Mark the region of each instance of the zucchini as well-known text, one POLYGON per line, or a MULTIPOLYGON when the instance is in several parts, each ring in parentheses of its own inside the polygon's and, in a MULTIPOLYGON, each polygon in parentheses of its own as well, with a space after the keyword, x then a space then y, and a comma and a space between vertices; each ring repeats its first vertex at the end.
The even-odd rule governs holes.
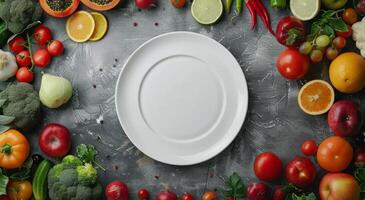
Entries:
POLYGON ((47 188, 47 177, 49 172, 53 165, 49 160, 45 159, 39 164, 37 168, 34 176, 32 185, 33 193, 35 200, 46 200, 48 195, 47 188))

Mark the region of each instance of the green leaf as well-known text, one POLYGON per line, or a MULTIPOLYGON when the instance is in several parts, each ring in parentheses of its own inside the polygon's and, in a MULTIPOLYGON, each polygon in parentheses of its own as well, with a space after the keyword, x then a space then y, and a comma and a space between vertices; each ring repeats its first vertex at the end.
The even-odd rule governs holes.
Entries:
POLYGON ((0 125, 7 125, 14 121, 15 117, 11 116, 0 115, 0 125))
POLYGON ((331 27, 332 28, 336 31, 341 32, 347 32, 348 30, 348 28, 346 24, 343 20, 339 18, 335 19, 331 18, 332 19, 328 19, 328 23, 331 27))
POLYGON ((5 195, 7 194, 6 190, 8 182, 9 182, 9 178, 3 174, 1 168, 0 170, 0 195, 5 195))
POLYGON ((10 179, 20 181, 26 180, 30 178, 31 174, 31 169, 33 164, 33 160, 32 158, 28 158, 24 163, 21 168, 15 169, 16 170, 7 171, 7 173, 10 179))
POLYGON ((326 10, 326 12, 325 10, 321 16, 321 20, 328 19, 332 17, 335 13, 335 11, 331 10, 326 10))
MULTIPOLYGON (((7 99, 0 99, 0 107, 1 107, 5 104, 6 100, 7 99)), ((1 25, 0 27, 1 28, 1 25)), ((0 31, 1 33, 1 30, 0 31)))
POLYGON ((292 184, 290 184, 286 186, 283 188, 284 193, 288 194, 293 193, 302 193, 303 191, 303 190, 297 187, 292 184))
POLYGON ((365 183, 361 183, 360 186, 360 191, 361 193, 365 193, 365 183))
POLYGON ((10 127, 6 126, 0 125, 0 134, 10 129, 10 127))
POLYGON ((361 183, 365 182, 365 168, 357 168, 355 171, 354 175, 360 183, 361 183))
POLYGON ((307 194, 298 195, 294 193, 291 195, 293 200, 316 200, 316 197, 314 193, 310 193, 306 195, 307 194))
POLYGON ((325 25, 322 32, 324 32, 322 33, 330 37, 334 37, 335 35, 335 33, 334 29, 330 26, 329 25, 325 25))
POLYGON ((76 147, 76 153, 78 158, 84 163, 94 164, 98 166, 98 167, 104 171, 106 169, 99 164, 96 161, 97 152, 94 146, 89 144, 90 145, 83 144, 81 144, 76 147))
POLYGON ((231 197, 235 199, 240 198, 244 198, 245 196, 245 186, 242 181, 240 176, 236 173, 233 173, 228 179, 226 182, 226 189, 224 193, 225 196, 227 197, 231 197))

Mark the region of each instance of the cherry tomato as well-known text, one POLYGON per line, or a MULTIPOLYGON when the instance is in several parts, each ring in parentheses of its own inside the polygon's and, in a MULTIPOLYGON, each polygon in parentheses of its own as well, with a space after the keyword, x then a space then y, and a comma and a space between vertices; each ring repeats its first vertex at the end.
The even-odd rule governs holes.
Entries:
POLYGON ((63 43, 58 40, 54 40, 50 42, 47 47, 48 52, 53 56, 57 56, 61 55, 64 51, 64 47, 63 43))
POLYGON ((16 55, 16 61, 19 66, 29 66, 31 65, 31 61, 30 52, 28 50, 24 50, 20 52, 16 55))
POLYGON ((247 190, 247 199, 250 200, 267 200, 268 198, 268 190, 269 190, 267 186, 263 183, 252 183, 248 185, 247 190))
POLYGON ((345 38, 348 38, 352 36, 353 30, 352 32, 352 27, 348 25, 347 24, 348 28, 348 31, 346 32, 336 32, 337 37, 338 36, 341 36, 345 38))
POLYGON ((181 196, 181 200, 194 200, 193 196, 189 193, 185 193, 181 196))
POLYGON ((35 66, 43 68, 49 65, 51 61, 51 56, 47 50, 45 49, 38 49, 33 55, 33 59, 35 66))
POLYGON ((186 0, 171 0, 172 5, 176 8, 183 8, 186 4, 186 0))
POLYGON ((208 191, 204 193, 202 199, 203 200, 216 200, 217 199, 216 194, 216 193, 212 191, 208 191))
POLYGON ((354 158, 354 162, 355 166, 360 167, 365 167, 365 146, 360 146, 360 147, 356 149, 354 158))
POLYGON ((42 47, 46 45, 52 38, 52 34, 50 29, 47 27, 43 25, 40 25, 36 28, 35 29, 33 35, 33 37, 38 44, 38 45, 42 47))
POLYGON ((118 180, 114 181, 113 181, 108 184, 105 189, 105 195, 107 200, 128 200, 129 192, 128 188, 126 184, 118 180))
POLYGON ((53 123, 55 124, 49 124, 45 126, 42 130, 38 141, 40 149, 48 156, 57 158, 58 157, 62 157, 66 155, 69 151, 71 147, 71 141, 70 134, 68 129, 62 125, 53 123))
POLYGON ((34 76, 32 71, 27 67, 21 67, 17 70, 16 75, 16 80, 19 82, 24 82, 29 83, 33 81, 34 76))
POLYGON ((307 156, 315 156, 317 152, 318 147, 315 141, 313 140, 307 140, 302 144, 301 149, 302 153, 307 156))
POLYGON ((253 166, 256 176, 262 180, 267 181, 272 181, 276 180, 281 177, 282 169, 283 167, 282 162, 278 156, 270 152, 265 152, 260 154, 256 157, 256 158, 254 162, 254 166, 253 166))
POLYGON ((7 188, 8 194, 11 200, 29 200, 32 196, 32 185, 29 181, 25 180, 26 181, 10 181, 7 188))
POLYGON ((276 65, 279 72, 282 76, 288 79, 295 80, 299 79, 306 75, 309 69, 309 66, 310 62, 308 56, 301 54, 298 50, 292 49, 286 49, 278 57, 276 65))
POLYGON ((285 187, 279 186, 275 188, 272 198, 272 200, 285 200, 287 194, 285 193, 284 188, 285 187))
POLYGON ((351 8, 347 8, 347 10, 346 8, 342 15, 342 19, 348 24, 351 25, 357 22, 358 20, 358 15, 355 9, 351 8))
POLYGON ((136 6, 140 9, 148 9, 154 6, 155 6, 156 0, 135 0, 135 2, 136 6))
POLYGON ((335 47, 335 48, 340 49, 344 48, 346 45, 346 39, 343 37, 339 36, 335 38, 334 37, 333 44, 335 47))
POLYGON ((149 195, 149 193, 147 189, 141 188, 143 189, 138 190, 137 195, 140 200, 147 200, 149 195))
POLYGON ((327 138, 319 145, 317 153, 317 160, 319 165, 324 169, 331 172, 338 172, 342 171, 348 167, 351 162, 353 158, 353 149, 351 145, 344 138, 337 136, 332 136, 327 138))
POLYGON ((9 42, 9 47, 10 51, 11 51, 15 54, 17 54, 26 49, 25 46, 26 42, 24 38, 19 36, 17 36, 9 42))
POLYGON ((177 195, 175 193, 168 191, 162 191, 158 193, 156 197, 156 200, 178 200, 177 195))

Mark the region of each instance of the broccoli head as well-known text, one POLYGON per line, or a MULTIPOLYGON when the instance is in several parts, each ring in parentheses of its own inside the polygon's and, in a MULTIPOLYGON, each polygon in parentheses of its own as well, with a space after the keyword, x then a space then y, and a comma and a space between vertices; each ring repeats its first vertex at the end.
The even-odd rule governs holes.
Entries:
POLYGON ((89 164, 82 165, 80 160, 74 156, 68 155, 63 159, 61 163, 56 165, 49 171, 48 176, 48 180, 49 196, 51 200, 100 200, 102 195, 102 189, 101 185, 97 181, 97 173, 93 166, 89 164))
POLYGON ((4 0, 0 1, 0 18, 6 22, 7 26, 8 29, 13 33, 18 33, 25 29, 27 25, 33 22, 37 21, 41 18, 42 12, 41 8, 40 8, 39 4, 31 0, 4 0))
POLYGON ((38 94, 33 88, 33 86, 27 83, 16 83, 18 84, 13 84, 7 87, 5 90, 0 93, 0 101, 3 101, 2 108, 3 115, 15 117, 10 126, 14 128, 27 131, 29 130, 39 123, 40 117, 40 106, 41 106, 38 94))

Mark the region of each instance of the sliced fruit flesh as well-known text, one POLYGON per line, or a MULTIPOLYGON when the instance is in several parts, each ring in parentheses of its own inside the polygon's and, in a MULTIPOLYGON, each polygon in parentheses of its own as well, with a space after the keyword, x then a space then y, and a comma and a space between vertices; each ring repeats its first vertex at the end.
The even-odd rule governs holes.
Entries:
POLYGON ((223 10, 223 6, 221 1, 219 0, 196 0, 193 2, 192 9, 191 7, 193 16, 199 23, 204 24, 211 24, 215 22, 221 17, 223 10))
POLYGON ((105 11, 110 10, 117 6, 119 4, 120 0, 81 0, 83 4, 90 8, 90 9, 98 11, 105 11))
POLYGON ((39 0, 40 5, 45 12, 51 16, 56 17, 65 17, 70 15, 75 12, 78 7, 80 0, 39 0))
POLYGON ((291 3, 291 9, 294 15, 299 18, 308 20, 315 17, 319 10, 318 0, 292 0, 291 3))
POLYGON ((71 16, 68 20, 67 23, 67 32, 71 39, 77 42, 83 42, 88 40, 91 36, 94 30, 95 26, 95 22, 92 16, 88 13, 83 11, 79 11, 71 16))
POLYGON ((324 82, 313 82, 303 88, 299 97, 299 101, 302 108, 303 109, 307 112, 312 113, 323 113, 327 111, 328 111, 329 107, 332 105, 334 97, 333 96, 333 92, 332 87, 331 89, 329 85, 322 83, 324 82))
POLYGON ((46 0, 48 6, 54 11, 63 11, 69 7, 70 7, 73 1, 74 0, 46 0))
POLYGON ((91 37, 90 38, 91 41, 95 41, 99 40, 104 36, 106 32, 108 27, 108 23, 104 15, 101 14, 96 12, 91 13, 95 21, 95 28, 93 33, 91 37))

